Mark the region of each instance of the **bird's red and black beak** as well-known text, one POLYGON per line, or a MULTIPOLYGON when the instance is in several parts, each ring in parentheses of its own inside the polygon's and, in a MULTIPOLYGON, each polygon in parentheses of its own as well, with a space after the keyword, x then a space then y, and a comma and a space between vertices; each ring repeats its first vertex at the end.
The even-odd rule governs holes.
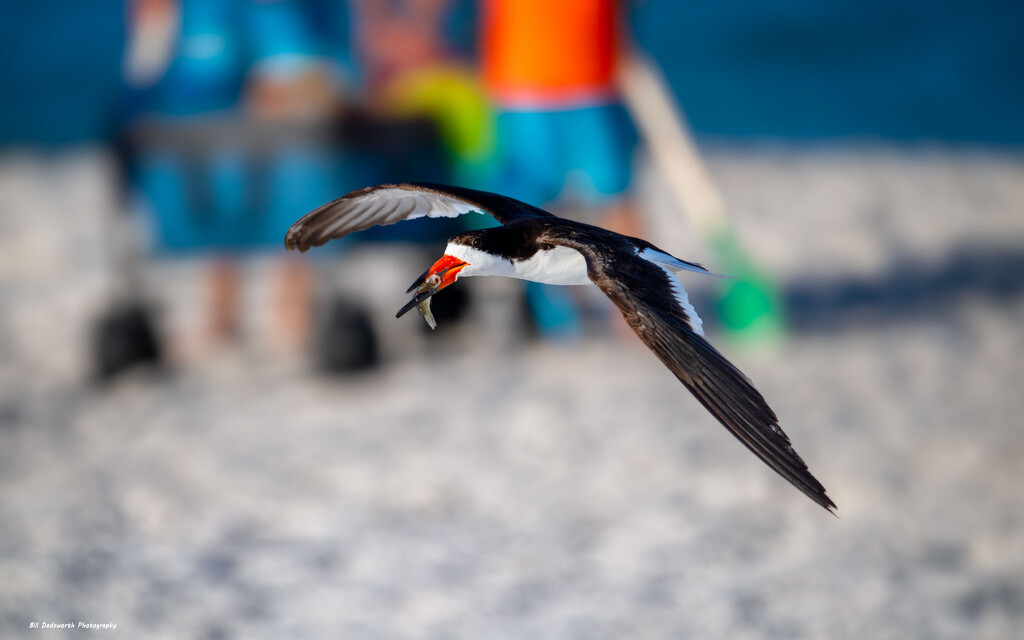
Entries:
POLYGON ((418 290, 411 300, 398 311, 395 317, 400 317, 419 304, 454 282, 460 271, 469 264, 462 260, 446 254, 421 275, 408 289, 407 293, 418 290), (424 287, 429 282, 432 286, 424 287))

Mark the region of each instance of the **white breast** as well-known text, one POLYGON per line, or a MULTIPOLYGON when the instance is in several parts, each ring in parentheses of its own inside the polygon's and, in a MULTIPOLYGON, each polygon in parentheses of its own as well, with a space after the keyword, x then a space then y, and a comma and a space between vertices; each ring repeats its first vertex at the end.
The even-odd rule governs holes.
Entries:
POLYGON ((445 253, 466 261, 469 265, 459 272, 458 276, 472 276, 493 275, 517 278, 546 284, 565 285, 588 285, 593 283, 587 276, 585 258, 578 252, 569 248, 557 246, 549 250, 539 251, 527 260, 511 261, 471 247, 450 243, 447 247, 445 253))

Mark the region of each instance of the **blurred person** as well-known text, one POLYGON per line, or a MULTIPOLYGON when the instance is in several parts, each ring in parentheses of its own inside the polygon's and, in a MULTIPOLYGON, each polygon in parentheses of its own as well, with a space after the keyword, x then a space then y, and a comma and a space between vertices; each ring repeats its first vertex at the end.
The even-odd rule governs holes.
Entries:
MULTIPOLYGON (((266 0, 252 3, 248 16, 255 61, 247 74, 244 105, 258 123, 329 122, 339 100, 338 87, 316 50, 312 35, 306 27, 300 3, 290 0, 266 0)), ((305 203, 319 199, 333 186, 331 161, 316 153, 288 144, 274 161, 271 171, 278 187, 271 214, 276 222, 270 230, 269 242, 279 241, 278 231, 281 224, 305 203), (322 179, 310 181, 302 177, 306 170, 322 179)), ((284 353, 294 352, 306 346, 312 324, 313 272, 309 262, 282 257, 271 306, 278 312, 272 333, 278 350, 284 353)))
MULTIPOLYGON (((156 227, 162 249, 211 255, 207 272, 205 348, 236 337, 241 327, 242 279, 238 255, 260 246, 276 247, 293 213, 327 200, 335 191, 335 159, 323 144, 309 144, 310 133, 327 127, 338 99, 338 85, 305 24, 302 4, 292 0, 137 0, 129 7, 130 39, 124 66, 125 81, 134 92, 133 157, 135 183, 156 213, 156 227)), ((272 294, 269 345, 274 352, 291 354, 306 343, 311 324, 312 286, 310 264, 281 257, 277 266, 272 294)))
MULTIPOLYGON (((629 193, 635 133, 615 91, 615 75, 624 33, 622 9, 617 0, 481 0, 480 27, 480 55, 483 81, 497 111, 497 158, 499 177, 497 191, 538 206, 557 206, 571 200, 587 209, 590 222, 627 235, 641 235, 635 204, 629 193)), ((574 337, 581 333, 581 318, 570 292, 534 283, 527 284, 527 302, 541 334, 554 337, 574 337)))

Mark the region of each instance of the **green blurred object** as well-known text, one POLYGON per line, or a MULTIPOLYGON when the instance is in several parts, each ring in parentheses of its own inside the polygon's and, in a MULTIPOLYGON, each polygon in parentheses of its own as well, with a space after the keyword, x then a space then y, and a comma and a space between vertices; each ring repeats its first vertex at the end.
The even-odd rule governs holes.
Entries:
POLYGON ((386 93, 390 112, 397 116, 427 115, 436 123, 446 150, 452 162, 455 182, 464 186, 486 187, 488 177, 494 170, 493 164, 495 141, 494 117, 483 88, 472 69, 455 63, 437 63, 404 74, 392 82, 386 93))
POLYGON ((722 228, 708 235, 707 240, 715 255, 719 270, 735 279, 725 279, 720 287, 717 308, 718 313, 725 328, 742 342, 755 342, 772 341, 781 337, 785 330, 785 320, 780 296, 774 282, 758 268, 745 250, 736 234, 729 228, 722 228))

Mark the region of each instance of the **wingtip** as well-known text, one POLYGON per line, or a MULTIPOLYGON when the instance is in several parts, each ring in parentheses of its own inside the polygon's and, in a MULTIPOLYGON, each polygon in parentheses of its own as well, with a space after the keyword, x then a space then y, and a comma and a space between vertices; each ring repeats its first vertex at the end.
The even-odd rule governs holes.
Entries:
POLYGON ((302 242, 302 235, 301 230, 296 230, 294 227, 285 234, 284 244, 286 251, 293 251, 297 250, 301 253, 305 253, 309 249, 309 244, 302 242))
POLYGON ((804 491, 804 493, 816 503, 832 515, 838 518, 837 512, 838 508, 836 504, 825 492, 823 487, 820 492, 814 492, 804 491))
POLYGON ((837 512, 838 508, 836 504, 829 498, 825 497, 825 502, 822 506, 827 511, 834 516, 838 518, 838 514, 837 512))

